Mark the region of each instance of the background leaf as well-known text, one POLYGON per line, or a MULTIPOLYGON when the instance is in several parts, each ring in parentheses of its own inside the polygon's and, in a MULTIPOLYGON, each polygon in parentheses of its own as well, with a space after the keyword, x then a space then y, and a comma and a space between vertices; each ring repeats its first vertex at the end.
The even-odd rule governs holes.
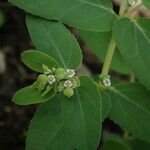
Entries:
POLYGON ((150 1, 148 0, 142 0, 142 2, 149 10, 150 8, 150 1))
MULTIPOLYGON (((80 35, 81 37, 93 53, 98 57, 101 62, 105 62, 104 61, 106 54, 107 50, 111 37, 111 32, 92 32, 84 31, 80 30, 80 35)), ((111 69, 124 74, 129 74, 130 72, 118 50, 119 49, 116 49, 111 65, 111 69)))
POLYGON ((71 150, 75 149, 80 150, 96 150, 100 139, 101 121, 102 123, 101 112, 101 100, 99 94, 95 85, 92 80, 86 77, 81 77, 81 86, 75 92, 74 96, 70 98, 65 97, 61 93, 52 98, 52 100, 45 103, 41 105, 41 106, 35 115, 31 123, 28 134, 27 141, 27 150, 33 149, 40 150, 47 150, 52 149, 50 150, 60 149, 71 150))
POLYGON ((50 99, 53 95, 54 94, 49 93, 48 95, 43 97, 41 95, 43 94, 41 93, 36 89, 33 89, 32 86, 33 85, 29 86, 28 86, 19 90, 19 91, 14 94, 13 98, 13 102, 14 102, 19 105, 28 105, 32 104, 41 103, 46 101, 50 99))
POLYGON ((150 148, 150 143, 144 141, 138 140, 134 140, 130 141, 130 144, 133 150, 142 150, 140 149, 145 150, 149 150, 150 148))
POLYGON ((39 17, 28 16, 26 21, 27 23, 28 29, 32 40, 37 49, 51 56, 63 67, 72 68, 72 69, 76 69, 79 65, 81 63, 82 57, 81 51, 79 45, 73 35, 67 30, 63 24, 59 22, 55 22, 49 21, 45 19, 37 18, 39 17))
POLYGON ((106 138, 104 144, 102 148, 102 150, 131 150, 131 149, 130 145, 119 136, 114 134, 109 134, 111 135, 108 135, 104 138, 106 138))
POLYGON ((102 106, 102 116, 104 122, 104 119, 108 117, 111 110, 111 100, 109 95, 105 92, 103 92, 102 94, 101 92, 102 106))
POLYGON ((150 75, 149 77, 150 71, 150 47, 150 35, 148 31, 141 26, 139 25, 134 21, 134 22, 127 18, 121 18, 123 19, 119 19, 115 24, 113 33, 115 37, 120 51, 124 59, 128 65, 135 75, 143 85, 145 85, 149 90, 150 88, 150 75), (130 39, 129 37, 130 34, 130 39))
POLYGON ((108 4, 110 8, 110 2, 106 2, 98 0, 70 0, 45 0, 41 1, 29 0, 24 0, 20 1, 16 0, 9 0, 11 3, 21 8, 30 13, 47 19, 54 20, 58 20, 64 23, 74 27, 86 30, 95 31, 104 31, 109 30, 111 29, 116 18, 116 16, 112 9, 108 9, 108 4))
POLYGON ((115 123, 119 124, 122 128, 127 130, 127 131, 132 133, 133 135, 145 140, 150 141, 150 127, 149 129, 150 123, 150 104, 149 102, 150 92, 145 89, 147 88, 145 88, 139 84, 131 83, 129 83, 124 84, 119 84, 115 86, 115 91, 110 93, 111 101, 112 99, 112 108, 110 113, 110 117, 115 123))
POLYGON ((56 61, 55 59, 54 59, 50 56, 41 52, 40 52, 33 50, 30 50, 23 52, 21 56, 22 56, 22 59, 24 63, 25 64, 31 69, 38 72, 43 72, 43 68, 42 66, 43 64, 50 68, 56 67, 56 69, 59 65, 56 61))

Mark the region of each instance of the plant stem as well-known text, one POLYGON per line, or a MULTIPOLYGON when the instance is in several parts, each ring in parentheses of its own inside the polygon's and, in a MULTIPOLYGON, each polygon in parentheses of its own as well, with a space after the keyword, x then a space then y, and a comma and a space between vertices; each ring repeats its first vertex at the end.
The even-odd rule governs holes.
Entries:
POLYGON ((128 5, 128 1, 126 0, 122 0, 120 7, 119 14, 119 16, 122 16, 126 10, 128 5))
POLYGON ((102 70, 101 76, 107 76, 108 74, 111 63, 113 56, 116 46, 116 43, 113 37, 112 36, 108 47, 108 48, 104 62, 104 64, 102 70))
POLYGON ((134 12, 139 9, 142 5, 141 1, 139 0, 135 5, 128 10, 126 16, 129 16, 134 12))

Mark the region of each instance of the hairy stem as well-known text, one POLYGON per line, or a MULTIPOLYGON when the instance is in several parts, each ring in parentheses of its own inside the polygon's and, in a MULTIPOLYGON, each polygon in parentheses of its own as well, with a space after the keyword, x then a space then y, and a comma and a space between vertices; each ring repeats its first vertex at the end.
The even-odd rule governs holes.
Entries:
POLYGON ((127 11, 126 16, 129 16, 134 12, 139 9, 142 5, 141 0, 138 1, 138 2, 127 11))
POLYGON ((109 72, 109 70, 113 56, 116 46, 116 43, 113 37, 112 36, 108 47, 108 48, 104 62, 102 70, 101 76, 107 76, 109 72))

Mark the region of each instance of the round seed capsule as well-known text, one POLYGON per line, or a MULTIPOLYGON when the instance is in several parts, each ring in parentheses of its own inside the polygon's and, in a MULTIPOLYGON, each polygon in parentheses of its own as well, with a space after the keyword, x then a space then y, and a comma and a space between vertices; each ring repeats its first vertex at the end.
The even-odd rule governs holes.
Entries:
POLYGON ((73 96, 74 92, 72 88, 66 88, 66 90, 65 88, 63 92, 65 96, 69 97, 73 96))

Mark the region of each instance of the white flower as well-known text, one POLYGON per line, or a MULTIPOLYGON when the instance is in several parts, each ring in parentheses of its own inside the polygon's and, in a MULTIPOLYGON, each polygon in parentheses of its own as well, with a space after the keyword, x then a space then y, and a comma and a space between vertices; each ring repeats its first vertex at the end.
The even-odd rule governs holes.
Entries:
POLYGON ((109 78, 105 78, 103 79, 103 83, 106 87, 110 87, 111 86, 111 82, 109 78))
POLYGON ((71 77, 70 78, 74 76, 75 74, 75 70, 71 69, 67 69, 67 77, 71 77))
POLYGON ((64 82, 64 87, 68 88, 73 86, 72 82, 68 80, 64 82))
POLYGON ((132 6, 136 4, 136 0, 128 0, 129 4, 132 6))
POLYGON ((56 79, 54 75, 50 75, 49 74, 48 79, 49 84, 53 84, 56 80, 56 79))

